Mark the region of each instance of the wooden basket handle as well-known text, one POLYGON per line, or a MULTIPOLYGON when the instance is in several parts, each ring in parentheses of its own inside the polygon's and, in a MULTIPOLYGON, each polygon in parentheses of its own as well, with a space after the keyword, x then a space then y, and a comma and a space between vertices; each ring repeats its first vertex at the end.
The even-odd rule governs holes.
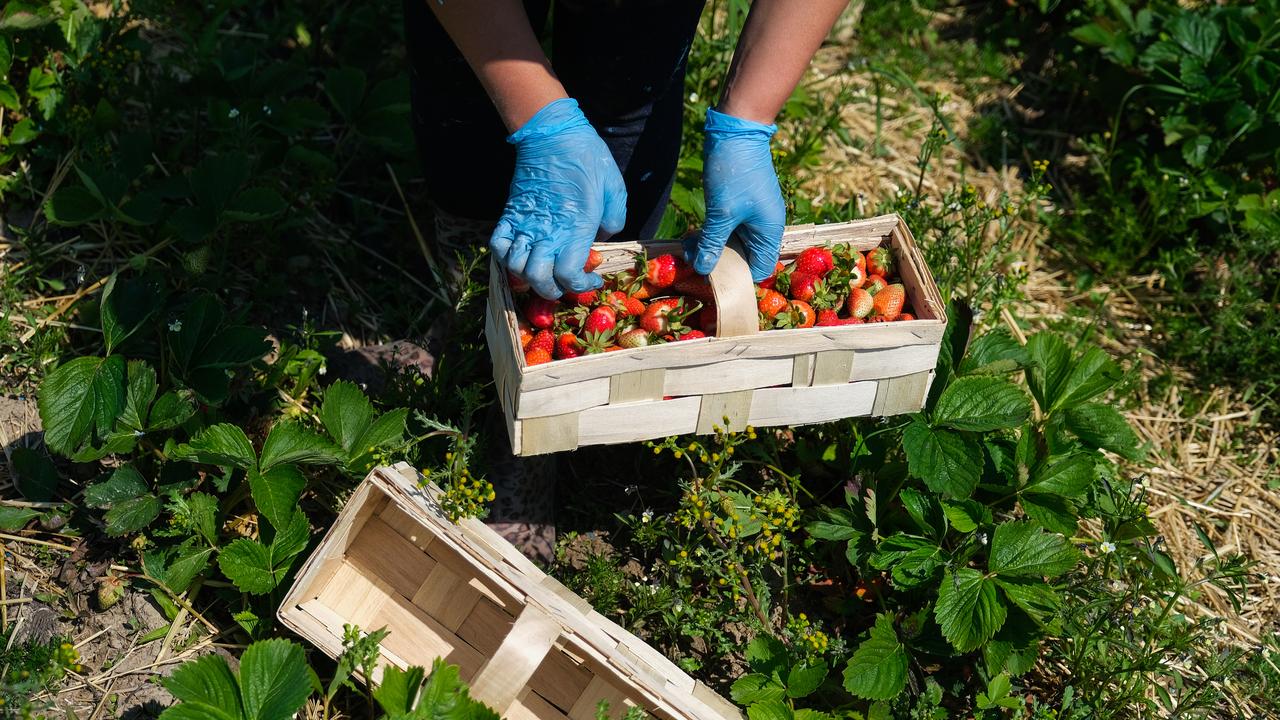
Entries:
POLYGON ((745 252, 739 240, 735 236, 727 245, 709 279, 715 299, 717 314, 716 337, 731 337, 752 335, 759 332, 758 306, 750 269, 745 256, 745 252))
POLYGON ((478 672, 471 684, 471 697, 486 703, 504 718, 562 632, 561 625, 544 611, 532 605, 526 605, 517 618, 499 647, 478 672))

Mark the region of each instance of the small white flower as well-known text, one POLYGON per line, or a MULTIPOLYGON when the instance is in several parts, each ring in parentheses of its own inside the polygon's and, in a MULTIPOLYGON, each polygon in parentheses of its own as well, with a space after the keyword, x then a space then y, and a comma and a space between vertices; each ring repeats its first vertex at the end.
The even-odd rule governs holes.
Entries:
POLYGON ((697 93, 696 92, 692 92, 689 96, 689 101, 692 102, 697 102, 699 97, 697 93))
POLYGON ((318 370, 318 374, 322 376, 327 374, 327 366, 322 365, 318 370))
POLYGON ((272 113, 272 108, 268 105, 264 105, 262 108, 263 113, 269 117, 272 113))
POLYGON ((673 605, 673 611, 675 614, 679 614, 683 611, 683 606, 682 602, 678 601, 673 605))
POLYGON ((228 115, 228 119, 234 119, 238 117, 240 113, 238 109, 233 107, 229 110, 228 115))
POLYGON ((139 430, 135 430, 132 435, 136 438, 141 437, 145 434, 143 431, 139 430))
POLYGON ((1105 554, 1115 553, 1117 547, 1114 542, 1108 541, 1103 541, 1100 545, 1100 550, 1105 554))
POLYGON ((182 328, 182 323, 180 319, 174 319, 168 326, 168 330, 171 332, 180 332, 182 328))
POLYGON ((233 379, 234 375, 233 371, 229 368, 228 368, 224 370, 224 372, 225 376, 229 379, 233 379))
POLYGON ((647 523, 651 522, 654 513, 650 510, 646 510, 642 515, 641 519, 642 523, 647 523))

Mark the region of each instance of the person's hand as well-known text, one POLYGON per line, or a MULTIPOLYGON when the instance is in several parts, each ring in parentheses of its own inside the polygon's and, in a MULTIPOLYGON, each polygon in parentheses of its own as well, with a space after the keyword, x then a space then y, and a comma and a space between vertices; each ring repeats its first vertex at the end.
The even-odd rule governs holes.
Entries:
POLYGON ((769 143, 777 125, 766 125, 708 109, 704 150, 704 190, 706 217, 702 229, 684 241, 686 258, 698 273, 707 275, 714 269, 731 235, 736 229, 746 249, 753 280, 758 283, 773 273, 778 258, 786 211, 771 156, 769 143))
POLYGON ((602 239, 620 231, 625 223, 627 194, 623 178, 607 146, 587 121, 574 99, 564 98, 547 104, 507 139, 517 150, 516 164, 505 209, 491 237, 490 247, 499 264, 528 282, 537 295, 554 300, 566 292, 585 292, 602 286, 601 276, 583 271, 591 245, 599 234, 602 239))

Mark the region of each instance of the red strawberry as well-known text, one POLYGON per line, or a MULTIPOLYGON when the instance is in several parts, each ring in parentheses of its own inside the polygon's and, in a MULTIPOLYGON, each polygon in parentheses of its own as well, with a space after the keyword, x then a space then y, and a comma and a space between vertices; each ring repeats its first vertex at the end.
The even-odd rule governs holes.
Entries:
POLYGON ((617 314, 613 307, 605 305, 600 305, 592 310, 583 323, 583 330, 587 332, 596 333, 600 333, 615 329, 617 322, 617 314))
POLYGON ((603 254, 594 248, 589 250, 588 258, 584 266, 584 272, 593 272, 603 261, 603 254))
POLYGON ((785 266, 781 261, 778 261, 772 274, 768 277, 757 284, 758 287, 769 289, 774 289, 778 274, 782 271, 785 266))
POLYGON ((696 314, 694 323, 706 333, 712 335, 716 334, 718 315, 714 303, 710 303, 705 306, 696 314))
POLYGON ((867 281, 867 276, 864 268, 858 267, 850 268, 849 275, 850 278, 848 284, 851 289, 864 287, 867 281))
POLYGON ((788 300, 780 293, 774 290, 766 289, 757 289, 758 308, 759 312, 769 319, 772 319, 788 305, 788 300))
POLYGON ((564 359, 577 357, 583 354, 582 345, 577 336, 571 332, 563 332, 556 338, 555 357, 558 359, 564 359))
POLYGON ((840 324, 840 319, 836 310, 830 309, 817 310, 815 326, 834 326, 840 324))
POLYGON ((640 320, 640 327, 651 333, 661 335, 684 328, 683 320, 702 306, 695 303, 694 307, 688 309, 683 298, 662 298, 649 304, 640 320))
POLYGON ((508 271, 507 274, 507 279, 509 287, 513 293, 518 294, 527 293, 530 289, 530 285, 523 279, 508 271))
POLYGON ((873 312, 874 316, 890 320, 897 318, 901 312, 905 301, 905 287, 901 284, 895 283, 876 293, 873 298, 873 312))
POLYGON ((888 284, 884 276, 876 274, 870 276, 863 287, 873 296, 886 287, 888 284))
POLYGON ((835 267, 834 257, 830 249, 823 247, 810 247, 802 251, 796 259, 794 264, 797 271, 818 278, 823 276, 835 267))
POLYGON ((631 296, 640 300, 648 300, 660 294, 662 289, 645 279, 641 284, 639 288, 631 292, 631 296))
POLYGON ((854 288, 851 291, 847 301, 847 311, 851 317, 864 318, 872 312, 873 308, 873 297, 868 291, 862 288, 854 288))
POLYGON ((898 315, 897 320, 899 321, 916 320, 914 314, 904 312, 898 315))
POLYGON ((679 281, 691 276, 698 275, 692 266, 681 257, 675 255, 674 259, 675 277, 675 281, 679 281))
POLYGON ((616 290, 609 293, 604 297, 604 302, 615 310, 619 319, 634 317, 639 317, 644 311, 645 305, 641 300, 628 295, 624 291, 616 290))
POLYGON ((802 328, 813 327, 816 321, 816 316, 814 310, 808 303, 798 300, 792 300, 786 312, 779 315, 779 323, 781 327, 794 328, 802 328))
POLYGON ((575 305, 584 306, 590 306, 595 304, 599 295, 598 289, 577 293, 568 293, 565 297, 568 301, 575 305))
POLYGON ((880 275, 887 277, 892 274, 894 263, 892 253, 889 248, 881 246, 869 251, 866 256, 866 264, 868 273, 872 275, 880 275))
POLYGON ((554 322, 558 301, 550 300, 540 297, 531 297, 525 305, 525 318, 534 327, 542 329, 550 328, 554 322))
POLYGON ((683 341, 708 337, 701 330, 691 329, 674 336, 674 341, 683 341))
POLYGON ((665 254, 647 261, 646 270, 646 280, 656 288, 665 288, 669 286, 675 281, 677 269, 676 264, 676 258, 670 254, 665 254))
POLYGON ((529 343, 534 337, 532 326, 524 320, 520 320, 518 323, 518 329, 521 347, 526 350, 529 343))
POLYGON ((535 350, 542 350, 546 352, 550 355, 554 349, 555 345, 555 335, 549 330, 539 330, 533 337, 525 349, 526 353, 535 350))
POLYGON ((618 337, 618 345, 625 349, 649 346, 651 340, 649 332, 641 328, 635 328, 624 332, 618 337))
POLYGON ((801 300, 807 302, 813 299, 815 292, 815 286, 819 281, 819 277, 796 269, 790 276, 789 289, 789 295, 792 299, 801 300))
POLYGON ((704 303, 713 302, 714 296, 710 283, 706 277, 691 273, 676 279, 669 288, 671 292, 689 297, 704 303))
POLYGON ((536 348, 526 352, 524 356, 526 365, 530 366, 537 365, 549 362, 553 359, 550 352, 541 348, 536 348))

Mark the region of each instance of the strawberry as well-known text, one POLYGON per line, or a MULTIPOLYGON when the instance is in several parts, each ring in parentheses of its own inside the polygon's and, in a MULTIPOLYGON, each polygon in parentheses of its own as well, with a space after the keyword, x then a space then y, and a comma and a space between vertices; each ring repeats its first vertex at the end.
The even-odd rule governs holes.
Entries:
POLYGON ((867 290, 860 288, 854 288, 851 291, 847 301, 847 311, 851 317, 866 318, 873 311, 873 297, 867 290))
POLYGON ((781 261, 778 261, 772 274, 768 277, 757 284, 758 287, 769 289, 775 289, 775 284, 778 276, 785 266, 781 261))
POLYGON ((651 339, 649 332, 641 328, 635 328, 624 332, 618 338, 618 343, 621 348, 628 349, 649 346, 651 339))
POLYGON ((660 335, 684 329, 683 320, 702 306, 696 302, 692 308, 687 307, 683 298, 662 298, 649 304, 640 320, 640 327, 651 333, 660 335))
POLYGON ((536 348, 526 352, 524 357, 527 366, 537 365, 549 362, 553 359, 550 352, 541 348, 536 348))
POLYGON ((690 273, 676 279, 669 288, 672 293, 689 297, 704 303, 714 301, 714 295, 710 283, 705 276, 701 276, 694 273, 690 273))
POLYGON ((535 296, 530 298, 526 304, 524 312, 526 320, 534 327, 542 329, 550 328, 554 322, 558 301, 535 296))
POLYGON ((507 279, 509 287, 514 294, 522 294, 528 292, 530 289, 530 285, 522 278, 509 271, 507 273, 507 279))
POLYGON ((823 276, 835 267, 834 257, 830 249, 823 247, 810 247, 802 251, 797 257, 794 263, 797 272, 803 273, 818 278, 823 276))
POLYGON ((892 273, 894 265, 892 253, 889 248, 881 246, 869 251, 866 256, 866 264, 867 270, 870 275, 880 275, 887 277, 892 273))
POLYGON ((609 293, 604 297, 603 302, 614 309, 619 319, 638 317, 643 314, 645 306, 642 301, 618 289, 609 293))
POLYGON ((565 297, 571 304, 582 306, 591 306, 595 304, 599 295, 598 289, 577 293, 568 293, 565 297))
POLYGON ((519 337, 522 349, 527 350, 528 345, 534 336, 532 326, 524 320, 520 320, 518 323, 518 327, 519 337))
POLYGON ((582 355, 582 345, 579 339, 574 333, 565 331, 556 338, 555 355, 556 359, 564 359, 576 357, 582 355))
POLYGON ((527 347, 524 348, 526 353, 535 350, 542 350, 546 352, 550 355, 553 351, 555 346, 555 336, 553 332, 549 330, 539 330, 533 337, 527 347))
POLYGON ((904 312, 898 315, 897 320, 899 321, 916 320, 914 314, 904 312))
POLYGON ((780 327, 789 328, 805 328, 814 326, 816 319, 815 311, 808 303, 798 300, 792 300, 786 312, 778 314, 778 322, 780 327))
POLYGON ((708 334, 713 335, 716 333, 718 316, 714 303, 709 303, 698 312, 695 317, 694 324, 708 334))
POLYGON ((665 254, 647 261, 645 279, 653 286, 659 288, 665 288, 669 286, 675 281, 677 272, 676 259, 672 254, 665 254))
POLYGON ((617 322, 617 314, 613 307, 602 305, 591 310, 589 314, 583 323, 582 327, 585 332, 594 333, 600 333, 612 330, 616 327, 617 322))
POLYGON ((876 274, 870 276, 863 287, 873 296, 888 285, 888 284, 884 276, 876 274))
POLYGON ((640 287, 631 292, 631 296, 640 300, 648 300, 658 295, 662 294, 662 289, 645 279, 640 285, 640 287))
POLYGON ((767 289, 757 289, 758 308, 759 312, 767 318, 772 319, 788 305, 788 299, 778 291, 767 289))
POLYGON ((892 320, 898 317, 902 310, 905 299, 905 287, 901 284, 895 283, 876 293, 873 298, 873 315, 888 320, 892 320))
POLYGON ((680 341, 698 339, 707 337, 701 330, 691 329, 682 333, 674 335, 674 341, 680 341))
POLYGON ((852 267, 849 272, 849 276, 848 285, 850 289, 864 287, 867 281, 867 275, 864 268, 858 267, 852 267))
POLYGON ((790 298, 807 302, 813 299, 815 292, 815 285, 820 282, 819 277, 796 269, 791 275, 788 289, 788 293, 790 298))
POLYGON ((840 324, 840 319, 836 310, 830 309, 817 310, 815 326, 834 326, 840 324))
POLYGON ((584 272, 593 272, 603 261, 603 254, 594 248, 589 250, 588 258, 584 266, 584 272))

